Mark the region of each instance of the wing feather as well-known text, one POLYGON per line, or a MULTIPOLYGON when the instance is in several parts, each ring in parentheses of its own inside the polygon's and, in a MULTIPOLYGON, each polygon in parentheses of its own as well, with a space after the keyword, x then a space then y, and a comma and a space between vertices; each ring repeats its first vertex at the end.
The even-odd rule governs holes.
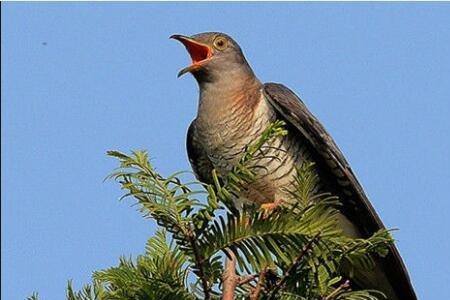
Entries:
MULTIPOLYGON (((274 83, 265 83, 264 88, 264 94, 269 102, 290 127, 299 137, 308 141, 312 150, 317 164, 320 169, 319 174, 333 186, 333 192, 337 193, 343 203, 343 214, 361 231, 362 237, 368 237, 378 230, 385 228, 345 158, 332 138, 325 129, 295 93, 283 85, 274 83)), ((395 245, 391 245, 389 256, 381 260, 382 267, 399 298, 411 300, 417 299, 404 264, 395 245)))
POLYGON ((195 119, 190 125, 187 134, 186 147, 189 160, 196 178, 200 181, 208 184, 212 184, 211 174, 213 170, 213 166, 206 153, 202 145, 196 136, 196 132, 195 119))

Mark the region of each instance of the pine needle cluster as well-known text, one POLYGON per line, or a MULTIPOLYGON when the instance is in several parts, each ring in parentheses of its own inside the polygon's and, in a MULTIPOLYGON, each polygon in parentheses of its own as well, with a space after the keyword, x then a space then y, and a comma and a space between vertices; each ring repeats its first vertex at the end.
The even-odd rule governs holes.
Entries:
MULTIPOLYGON (((370 268, 374 266, 374 257, 386 255, 389 244, 393 241, 388 231, 383 230, 366 239, 353 239, 344 235, 337 225, 339 199, 333 195, 318 192, 319 181, 313 163, 305 162, 299 166, 293 194, 295 201, 287 203, 268 213, 252 206, 236 207, 233 200, 256 177, 251 162, 264 153, 264 147, 277 137, 286 134, 283 122, 277 121, 269 126, 258 140, 247 147, 239 163, 225 176, 219 176, 215 171, 211 174, 214 184, 206 185, 196 181, 186 182, 182 180, 183 172, 178 172, 166 177, 157 172, 150 162, 146 151, 135 151, 128 155, 118 151, 109 151, 108 155, 118 159, 121 166, 109 176, 120 184, 125 193, 124 197, 133 197, 143 215, 156 221, 159 228, 154 236, 148 240, 144 253, 135 259, 121 258, 117 266, 105 270, 94 272, 92 283, 75 292, 70 281, 67 288, 67 300, 175 299, 224 299, 224 289, 231 287, 233 298, 238 299, 368 300, 384 299, 383 294, 375 290, 360 290, 351 283, 352 268, 370 268)), ((36 300, 38 295, 34 294, 28 299, 36 300)))

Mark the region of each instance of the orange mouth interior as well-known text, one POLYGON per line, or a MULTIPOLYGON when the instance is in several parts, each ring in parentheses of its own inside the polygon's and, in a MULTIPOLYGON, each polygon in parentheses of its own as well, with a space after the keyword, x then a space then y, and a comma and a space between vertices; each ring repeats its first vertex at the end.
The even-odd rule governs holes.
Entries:
POLYGON ((182 41, 192 59, 192 64, 198 64, 207 59, 211 57, 212 57, 212 53, 211 48, 205 45, 188 40, 184 40, 182 41))

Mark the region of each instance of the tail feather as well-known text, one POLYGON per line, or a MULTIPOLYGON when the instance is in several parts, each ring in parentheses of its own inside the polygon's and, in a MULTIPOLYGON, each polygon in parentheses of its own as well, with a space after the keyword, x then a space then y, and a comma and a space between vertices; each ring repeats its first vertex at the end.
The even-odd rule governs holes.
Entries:
MULTIPOLYGON (((387 300, 417 300, 417 297, 412 286, 410 279, 400 255, 395 245, 391 245, 387 256, 382 258, 375 258, 375 267, 371 269, 354 268, 354 266, 346 265, 343 266, 343 273, 347 274, 355 285, 360 288, 367 289, 373 289, 381 291, 385 295, 387 300)), ((362 236, 356 226, 346 218, 343 214, 338 214, 339 225, 347 235, 356 238, 362 236)))

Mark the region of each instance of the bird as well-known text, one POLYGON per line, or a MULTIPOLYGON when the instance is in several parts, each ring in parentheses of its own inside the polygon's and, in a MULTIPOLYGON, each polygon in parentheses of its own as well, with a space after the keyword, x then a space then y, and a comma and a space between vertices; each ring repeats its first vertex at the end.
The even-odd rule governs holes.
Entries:
MULTIPOLYGON (((278 83, 262 83, 254 73, 238 43, 227 34, 218 32, 206 32, 189 36, 177 34, 170 36, 184 45, 193 62, 178 73, 178 77, 188 73, 192 74, 199 86, 199 95, 197 115, 188 128, 186 144, 188 157, 194 173, 198 180, 205 183, 212 183, 211 173, 214 168, 219 174, 226 174, 237 164, 247 145, 259 137, 269 124, 277 120, 284 120, 289 134, 275 138, 273 150, 277 158, 262 158, 254 164, 262 164, 264 168, 239 197, 239 201, 255 203, 267 209, 290 197, 289 188, 297 172, 296 166, 305 161, 312 161, 316 167, 321 186, 340 198, 342 205, 339 214, 339 225, 348 236, 366 238, 385 227, 369 200, 344 156, 333 139, 316 117, 310 112, 304 103, 290 88, 278 83)), ((391 244, 387 257, 377 259, 374 270, 360 272, 360 284, 365 288, 377 289, 383 292, 389 300, 413 300, 417 298, 405 265, 395 245, 391 244)))

